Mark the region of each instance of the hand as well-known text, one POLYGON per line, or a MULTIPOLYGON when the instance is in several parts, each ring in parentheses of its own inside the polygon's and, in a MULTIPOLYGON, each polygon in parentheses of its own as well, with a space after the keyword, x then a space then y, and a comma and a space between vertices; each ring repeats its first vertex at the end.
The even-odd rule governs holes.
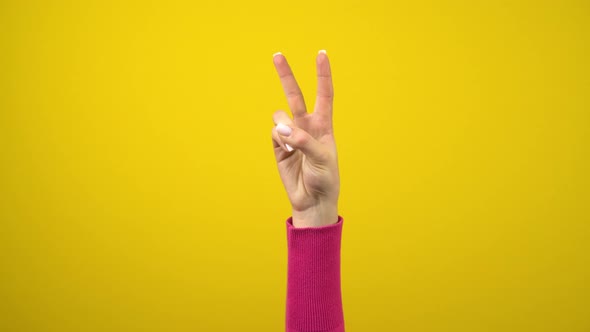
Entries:
POLYGON ((302 93, 286 59, 282 54, 278 53, 273 56, 273 61, 281 81, 293 119, 283 111, 274 112, 273 119, 275 126, 272 131, 273 147, 280 175, 292 206, 293 226, 298 227, 318 227, 338 223, 338 200, 340 184, 336 147, 333 132, 332 118, 333 108, 333 87, 329 60, 325 51, 320 51, 316 57, 317 69, 317 96, 313 113, 308 113, 302 93))

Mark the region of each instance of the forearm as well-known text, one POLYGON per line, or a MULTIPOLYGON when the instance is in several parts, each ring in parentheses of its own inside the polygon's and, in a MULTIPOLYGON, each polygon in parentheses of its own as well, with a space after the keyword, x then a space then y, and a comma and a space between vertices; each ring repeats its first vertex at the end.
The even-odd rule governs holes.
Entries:
POLYGON ((337 223, 319 227, 305 227, 297 228, 293 226, 293 218, 287 219, 288 267, 287 298, 286 309, 286 332, 306 332, 311 331, 334 332, 344 332, 344 323, 341 292, 340 261, 341 238, 343 221, 342 217, 337 216, 337 223))

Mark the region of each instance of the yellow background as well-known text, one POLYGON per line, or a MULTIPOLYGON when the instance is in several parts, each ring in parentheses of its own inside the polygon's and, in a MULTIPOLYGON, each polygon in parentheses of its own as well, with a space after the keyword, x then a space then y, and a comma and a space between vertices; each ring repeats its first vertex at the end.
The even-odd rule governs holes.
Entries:
POLYGON ((272 112, 287 106, 271 58, 279 50, 287 56, 311 106, 315 97, 315 53, 325 48, 331 57, 335 86, 335 129, 342 179, 340 214, 345 218, 342 253, 343 297, 347 331, 590 331, 590 4, 586 1, 185 1, 0 1, 0 331, 282 331, 286 290, 286 220, 291 211, 274 163, 271 140, 272 112))

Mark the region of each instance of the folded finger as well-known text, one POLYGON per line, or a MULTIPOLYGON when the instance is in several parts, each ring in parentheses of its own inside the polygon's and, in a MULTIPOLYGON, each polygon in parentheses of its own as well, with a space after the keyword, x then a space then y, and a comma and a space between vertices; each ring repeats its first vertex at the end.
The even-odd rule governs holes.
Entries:
POLYGON ((273 147, 275 148, 275 149, 280 147, 280 148, 286 152, 292 152, 294 149, 289 145, 283 142, 280 137, 277 131, 277 127, 275 125, 272 130, 273 147))
POLYGON ((279 123, 275 128, 280 137, 281 141, 294 148, 299 150, 313 162, 322 163, 326 161, 328 157, 325 149, 320 142, 319 142, 308 133, 302 129, 295 126, 289 126, 279 123))

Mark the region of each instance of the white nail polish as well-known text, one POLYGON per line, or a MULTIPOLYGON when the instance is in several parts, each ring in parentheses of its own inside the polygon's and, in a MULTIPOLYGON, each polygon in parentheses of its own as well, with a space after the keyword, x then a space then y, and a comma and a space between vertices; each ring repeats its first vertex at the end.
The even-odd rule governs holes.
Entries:
POLYGON ((326 50, 320 50, 319 49, 318 54, 327 54, 326 50))
POLYGON ((278 55, 281 55, 282 53, 281 52, 277 52, 273 54, 273 58, 274 57, 278 55))
POLYGON ((294 150, 289 144, 285 144, 286 147, 289 152, 293 151, 294 150))
POLYGON ((281 135, 286 136, 287 136, 291 135, 292 131, 292 129, 288 126, 281 123, 278 123, 276 127, 277 132, 281 135))

